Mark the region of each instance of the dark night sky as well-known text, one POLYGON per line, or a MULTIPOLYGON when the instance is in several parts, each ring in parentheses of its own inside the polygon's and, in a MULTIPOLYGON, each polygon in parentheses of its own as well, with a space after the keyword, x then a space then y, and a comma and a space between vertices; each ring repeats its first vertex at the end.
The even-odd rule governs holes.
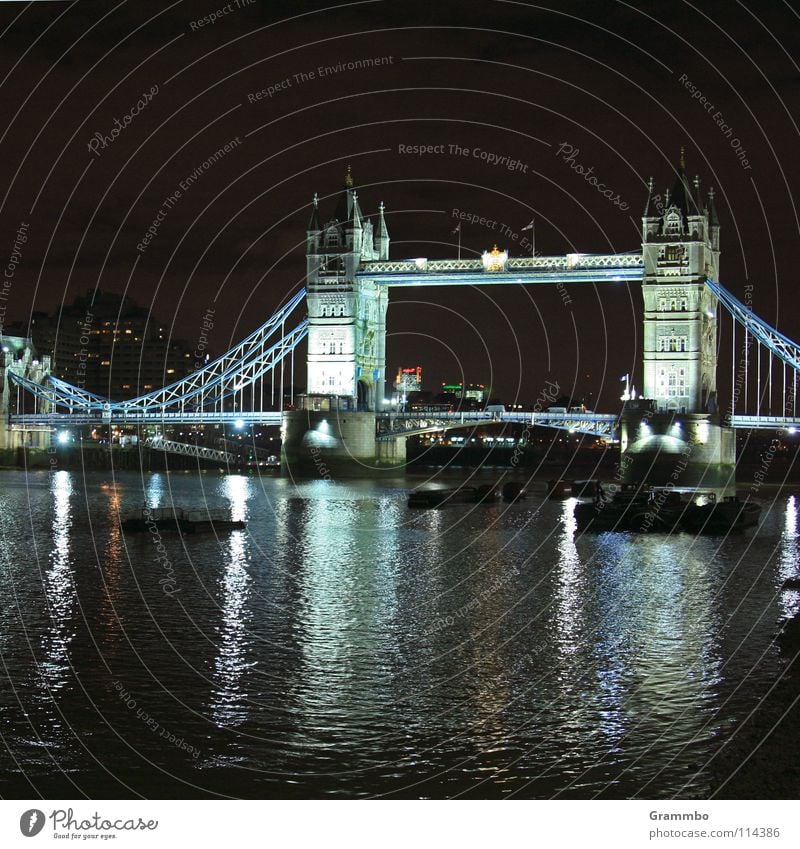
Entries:
MULTIPOLYGON (((688 173, 715 187, 722 228, 721 282, 741 297, 746 280, 754 284, 754 309, 793 338, 800 338, 800 317, 794 306, 798 220, 793 194, 800 185, 798 146, 800 18, 791 6, 778 0, 667 2, 361 2, 338 5, 254 1, 195 31, 190 22, 226 7, 217 2, 4 3, 0 9, 0 69, 3 99, 1 229, 5 255, 10 256, 20 221, 29 223, 29 235, 8 301, 7 319, 28 319, 31 309, 51 309, 94 286, 131 294, 161 317, 174 317, 174 334, 194 342, 203 312, 216 301, 219 318, 210 344, 219 353, 259 324, 302 282, 304 233, 312 193, 328 196, 339 190, 346 163, 351 163, 365 213, 386 202, 394 258, 454 256, 453 208, 503 222, 517 232, 534 216, 539 253, 634 251, 640 244, 640 217, 650 174, 660 191, 672 183, 672 167, 685 144, 688 173), (202 175, 167 215, 144 255, 136 248, 166 197, 206 158, 236 136, 242 143, 202 175), (527 173, 513 172, 470 156, 400 154, 398 144, 455 144, 521 160, 527 173), (86 147, 95 133, 107 134, 153 85, 159 91, 116 140, 95 156, 86 147), (618 193, 627 211, 602 196, 556 154, 562 142, 580 150, 576 160, 618 193), (298 82, 293 76, 327 64, 390 56, 391 63, 298 82), (717 121, 728 125, 747 153, 745 169, 717 121), (290 85, 253 104, 247 95, 288 79, 290 85), (684 77, 714 105, 708 112, 680 80, 684 77)), ((556 290, 505 288, 394 291, 389 314, 388 366, 422 363, 429 387, 446 378, 491 382, 503 396, 533 400, 546 377, 594 396, 599 409, 616 409, 621 373, 640 375, 640 291, 620 285, 572 287, 566 306, 556 290)), ((476 255, 496 243, 516 254, 525 253, 509 237, 477 224, 463 226, 463 255, 476 255)))

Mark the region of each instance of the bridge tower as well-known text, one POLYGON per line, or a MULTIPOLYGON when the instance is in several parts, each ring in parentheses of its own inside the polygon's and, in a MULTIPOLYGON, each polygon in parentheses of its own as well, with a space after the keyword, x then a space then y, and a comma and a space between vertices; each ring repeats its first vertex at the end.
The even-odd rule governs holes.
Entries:
POLYGON ((388 258, 389 240, 382 202, 377 217, 377 229, 362 213, 349 168, 333 216, 321 223, 318 199, 314 197, 312 213, 307 232, 307 298, 309 322, 308 349, 308 395, 353 399, 359 411, 379 411, 383 403, 385 380, 385 320, 388 303, 387 289, 356 277, 361 262, 388 258))
POLYGON ((343 187, 330 217, 324 215, 315 194, 306 234, 308 331, 307 389, 299 404, 301 409, 284 414, 283 457, 285 466, 304 474, 318 474, 322 468, 360 474, 370 467, 403 463, 405 459, 405 440, 379 444, 375 438, 375 417, 383 405, 385 386, 386 315, 388 304, 387 288, 357 275, 362 262, 388 259, 390 241, 382 202, 374 222, 363 214, 349 166, 343 187))
POLYGON ((719 489, 729 477, 735 463, 735 432, 720 425, 717 397, 717 300, 705 284, 706 278, 719 279, 720 229, 712 191, 703 199, 698 176, 690 183, 685 171, 683 149, 672 189, 663 196, 654 193, 652 178, 642 222, 644 326, 643 331, 643 397, 626 401, 622 425, 622 467, 627 481, 647 481, 659 485, 692 486, 705 485, 719 489))

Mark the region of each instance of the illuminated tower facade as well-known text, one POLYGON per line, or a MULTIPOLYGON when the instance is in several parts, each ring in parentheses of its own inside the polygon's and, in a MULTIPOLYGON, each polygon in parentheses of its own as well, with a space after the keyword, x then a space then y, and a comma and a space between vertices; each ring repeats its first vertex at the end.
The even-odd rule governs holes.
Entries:
POLYGON ((719 227, 712 191, 705 202, 701 197, 698 177, 690 184, 685 174, 683 153, 672 190, 666 192, 664 198, 653 194, 652 179, 642 227, 644 322, 643 352, 644 356, 643 391, 645 398, 654 400, 659 411, 686 413, 716 413, 717 325, 717 300, 705 284, 706 278, 717 279, 719 263, 719 227))
POLYGON ((334 396, 352 399, 359 411, 378 411, 383 403, 385 385, 386 314, 389 298, 386 288, 356 276, 362 261, 389 259, 389 236, 381 203, 375 225, 362 214, 349 167, 343 188, 331 217, 323 217, 315 195, 307 236, 308 372, 307 392, 309 396, 334 396))

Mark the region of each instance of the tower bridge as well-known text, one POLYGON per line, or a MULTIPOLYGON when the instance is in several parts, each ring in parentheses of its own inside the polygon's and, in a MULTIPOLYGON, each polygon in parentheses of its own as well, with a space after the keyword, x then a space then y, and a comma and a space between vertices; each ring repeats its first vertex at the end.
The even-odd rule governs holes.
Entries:
POLYGON ((632 479, 664 477, 675 465, 676 455, 689 456, 684 483, 715 483, 730 477, 735 463, 734 428, 800 428, 795 401, 800 349, 792 340, 767 324, 719 284, 720 227, 712 190, 703 197, 697 177, 690 183, 681 160, 672 189, 658 205, 651 180, 642 222, 641 246, 637 250, 615 254, 570 253, 562 256, 512 257, 496 247, 472 259, 391 259, 389 234, 382 202, 372 220, 363 213, 350 171, 334 208, 324 215, 315 195, 306 232, 307 284, 246 339, 192 376, 127 402, 106 399, 59 380, 10 371, 8 377, 19 388, 16 406, 8 405, 11 430, 75 424, 282 423, 283 460, 294 472, 313 472, 323 457, 328 468, 347 470, 403 465, 406 439, 411 434, 500 421, 560 428, 619 439, 627 475, 632 479), (391 287, 579 284, 639 283, 644 305, 642 397, 629 399, 616 414, 538 413, 406 415, 385 412, 386 352, 386 317, 391 287), (306 341, 306 391, 294 409, 274 409, 276 386, 281 407, 286 372, 293 385, 295 349, 306 341), (728 337, 732 347, 731 408, 720 410, 717 387, 719 346, 728 337), (727 317, 730 330, 723 335, 721 320, 727 317))

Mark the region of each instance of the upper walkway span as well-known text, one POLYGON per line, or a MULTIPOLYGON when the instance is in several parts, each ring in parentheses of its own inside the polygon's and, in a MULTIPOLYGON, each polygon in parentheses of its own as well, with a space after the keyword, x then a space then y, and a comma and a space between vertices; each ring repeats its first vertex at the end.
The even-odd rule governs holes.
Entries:
POLYGON ((614 254, 584 254, 576 253, 559 256, 544 256, 509 258, 500 251, 485 253, 482 259, 465 259, 431 260, 424 258, 395 261, 375 261, 363 263, 355 276, 391 287, 403 287, 457 285, 477 285, 559 283, 641 282, 644 272, 644 264, 641 252, 614 254))

